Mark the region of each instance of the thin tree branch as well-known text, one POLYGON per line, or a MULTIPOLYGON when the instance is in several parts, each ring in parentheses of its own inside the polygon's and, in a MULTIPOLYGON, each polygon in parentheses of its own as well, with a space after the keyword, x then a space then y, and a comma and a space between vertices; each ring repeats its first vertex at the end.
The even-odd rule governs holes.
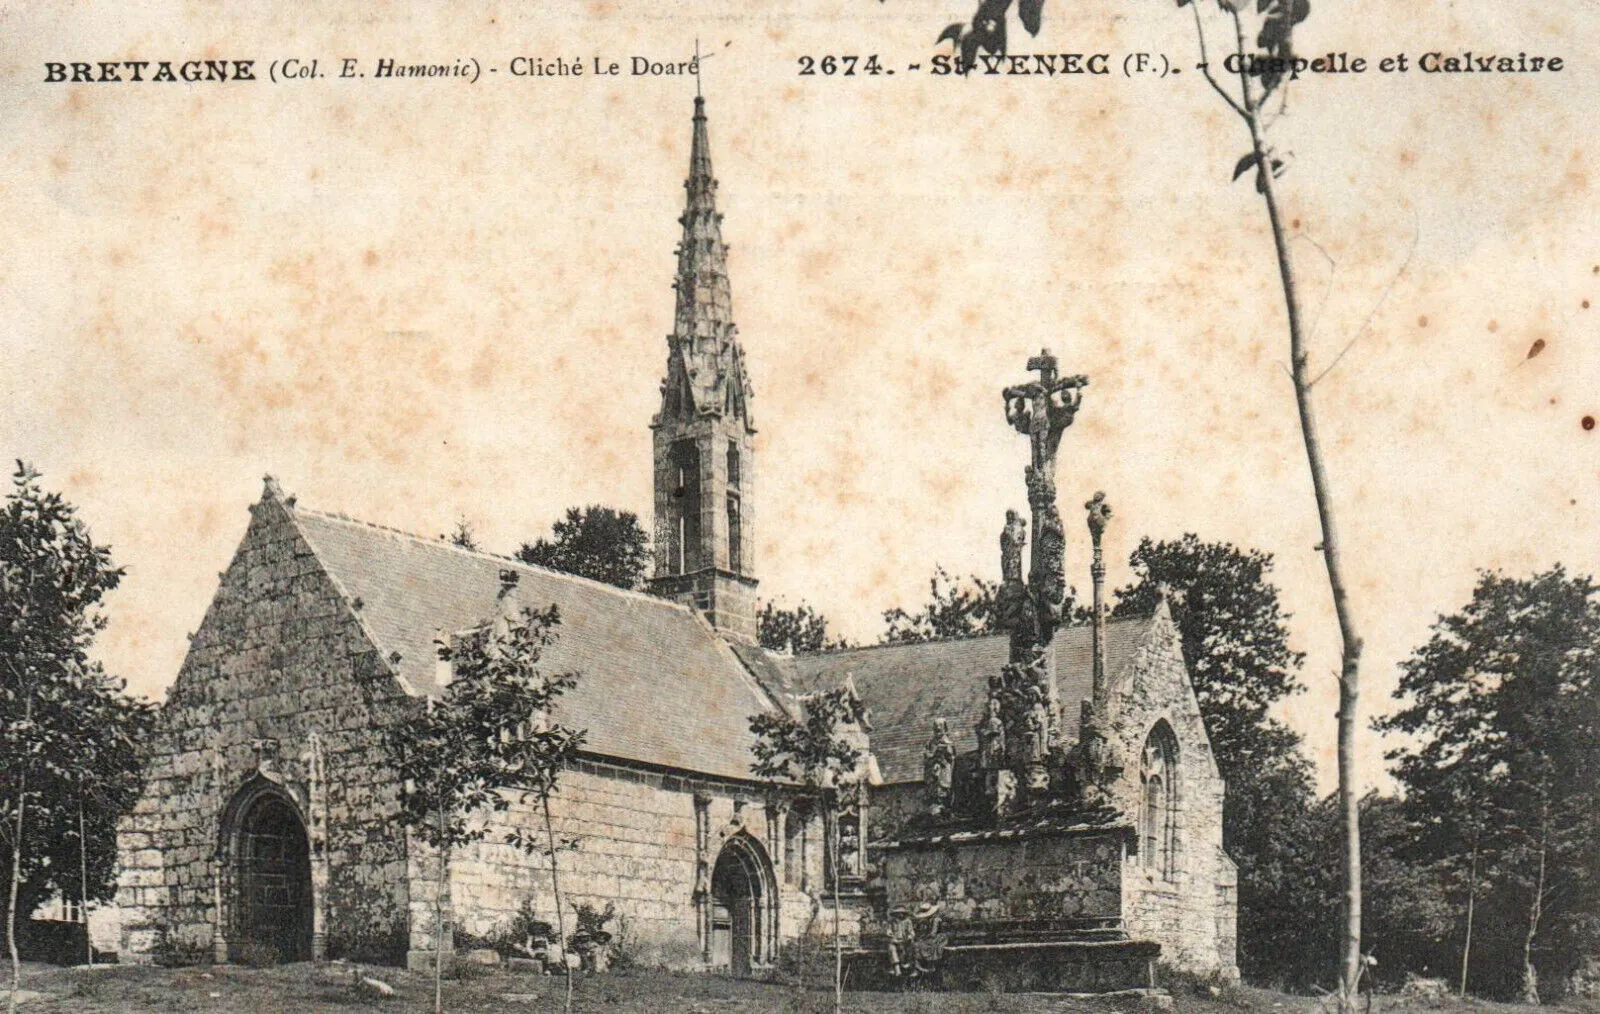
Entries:
POLYGON ((1246 113, 1243 107, 1225 90, 1211 73, 1205 34, 1197 0, 1193 0, 1189 5, 1194 16, 1201 58, 1199 68, 1207 81, 1216 92, 1241 119, 1246 119, 1246 113))
POLYGON ((1318 303, 1315 315, 1309 333, 1309 340, 1314 340, 1320 327, 1320 321, 1331 293, 1333 282, 1337 269, 1337 263, 1320 244, 1315 241, 1308 233, 1301 231, 1291 239, 1301 239, 1308 243, 1323 256, 1329 267, 1331 272, 1323 294, 1318 303))
POLYGON ((1417 248, 1420 234, 1420 223, 1415 221, 1411 243, 1406 256, 1400 267, 1391 278, 1356 333, 1327 366, 1308 382, 1308 387, 1313 387, 1331 372, 1351 349, 1365 334, 1379 309, 1383 306, 1392 290, 1408 268, 1417 248))

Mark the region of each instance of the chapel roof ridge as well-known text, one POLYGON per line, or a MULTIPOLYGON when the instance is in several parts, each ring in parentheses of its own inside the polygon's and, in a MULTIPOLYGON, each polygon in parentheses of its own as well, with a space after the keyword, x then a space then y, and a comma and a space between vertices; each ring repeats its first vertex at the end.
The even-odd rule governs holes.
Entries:
MULTIPOLYGON (((966 642, 994 638, 1009 637, 1008 631, 999 630, 920 640, 879 642, 870 644, 826 648, 817 651, 795 652, 793 658, 819 658, 886 649, 909 649, 933 644, 966 642)), ((1106 616, 1106 626, 1148 622, 1154 618, 1155 609, 1147 613, 1131 616, 1106 616)), ((1086 629, 1092 626, 1092 619, 1077 623, 1063 624, 1060 630, 1086 629)))
POLYGON ((642 599, 664 607, 694 613, 692 609, 680 603, 643 591, 624 588, 599 580, 527 562, 517 557, 481 549, 471 549, 458 545, 444 538, 432 538, 391 526, 360 519, 341 512, 334 512, 295 505, 288 507, 293 514, 305 514, 380 531, 433 547, 475 557, 490 559, 564 580, 597 588, 621 596, 642 599))

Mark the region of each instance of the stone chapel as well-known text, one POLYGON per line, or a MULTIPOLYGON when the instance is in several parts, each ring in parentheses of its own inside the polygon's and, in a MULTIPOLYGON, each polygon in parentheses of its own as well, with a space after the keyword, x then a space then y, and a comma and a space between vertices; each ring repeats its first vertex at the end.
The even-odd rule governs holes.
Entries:
MULTIPOLYGON (((395 821, 399 788, 382 748, 381 729, 449 682, 448 638, 484 624, 510 601, 536 610, 556 603, 563 618, 544 663, 581 676, 559 703, 559 721, 588 735, 552 804, 556 834, 580 844, 559 858, 566 901, 616 909, 618 930, 639 962, 749 974, 771 964, 786 941, 827 932, 836 906, 853 939, 866 943, 894 904, 935 904, 977 938, 1023 941, 1044 928, 1150 942, 1167 961, 1199 971, 1234 974, 1234 871, 1220 844, 1223 792, 1170 615, 1064 627, 1031 657, 1035 708, 1050 712, 1018 791, 1042 798, 1038 771, 1092 740, 1120 765, 1100 764, 1092 818, 1065 804, 1030 810, 993 799, 1004 773, 980 771, 998 672, 1016 664, 1015 635, 866 648, 808 656, 776 655, 757 646, 753 398, 732 306, 703 99, 696 97, 665 375, 653 434, 654 568, 647 592, 630 591, 304 506, 269 477, 171 689, 147 753, 147 790, 118 833, 123 960, 149 960, 165 948, 227 961, 264 948, 284 961, 341 957, 429 964, 440 910, 457 939, 489 938, 527 906, 553 923, 547 862, 500 844, 500 832, 452 855, 440 898, 438 857, 395 821), (849 809, 831 827, 796 786, 773 786, 751 776, 751 715, 795 711, 809 692, 850 686, 863 760, 849 809), (988 793, 997 815, 955 823, 951 781, 988 793), (837 883, 826 849, 839 840, 837 883)), ((542 816, 520 806, 488 817, 501 830, 542 827, 542 816)))

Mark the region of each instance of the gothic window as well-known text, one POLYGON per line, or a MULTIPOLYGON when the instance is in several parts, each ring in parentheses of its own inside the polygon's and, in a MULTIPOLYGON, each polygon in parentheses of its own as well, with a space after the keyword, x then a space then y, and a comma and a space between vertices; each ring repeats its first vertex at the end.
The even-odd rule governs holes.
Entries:
POLYGON ((676 542, 671 561, 673 572, 683 574, 699 567, 700 527, 700 482, 699 451, 693 440, 683 440, 673 443, 674 493, 674 522, 672 534, 676 542))
POLYGON ((741 466, 739 450, 736 441, 729 440, 727 450, 727 479, 729 487, 733 489, 739 489, 741 482, 741 466))
POLYGON ((1165 721, 1157 723, 1149 735, 1143 752, 1140 775, 1142 791, 1140 821, 1142 859, 1144 866, 1166 879, 1172 879, 1175 871, 1177 777, 1176 752, 1176 737, 1165 721))
POLYGON ((728 528, 729 534, 729 569, 735 573, 740 573, 742 569, 742 535, 739 496, 734 493, 729 493, 727 499, 728 528))

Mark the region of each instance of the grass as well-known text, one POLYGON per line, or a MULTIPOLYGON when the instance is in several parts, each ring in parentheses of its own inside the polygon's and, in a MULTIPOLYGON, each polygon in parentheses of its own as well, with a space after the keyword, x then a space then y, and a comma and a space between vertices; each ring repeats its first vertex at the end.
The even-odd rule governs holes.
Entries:
MULTIPOLYGON (((273 1014, 277 1012, 424 1012, 432 1009, 432 977, 391 968, 360 966, 359 971, 386 982, 397 991, 394 997, 375 999, 362 996, 353 987, 358 967, 336 963, 320 966, 305 964, 256 969, 233 966, 172 969, 112 965, 91 970, 32 965, 24 968, 24 988, 32 994, 19 1009, 30 1012, 63 1011, 102 1014, 273 1014)), ((830 1014, 832 1006, 829 990, 746 981, 707 975, 629 972, 580 979, 575 986, 575 1011, 590 1014, 830 1014)), ((852 1014, 1142 1014, 1149 1002, 1132 999, 1073 1000, 1039 995, 847 992, 843 1009, 852 1014)), ((486 970, 445 983, 445 1009, 459 1013, 561 1010, 561 979, 486 970)), ((1215 996, 1180 990, 1174 994, 1173 1014, 1324 1014, 1316 998, 1231 986, 1215 996)), ((1474 1001, 1423 1001, 1382 995, 1373 1003, 1373 1014, 1548 1014, 1549 1010, 1474 1001)), ((1600 1014, 1600 1005, 1566 1009, 1600 1014)))

